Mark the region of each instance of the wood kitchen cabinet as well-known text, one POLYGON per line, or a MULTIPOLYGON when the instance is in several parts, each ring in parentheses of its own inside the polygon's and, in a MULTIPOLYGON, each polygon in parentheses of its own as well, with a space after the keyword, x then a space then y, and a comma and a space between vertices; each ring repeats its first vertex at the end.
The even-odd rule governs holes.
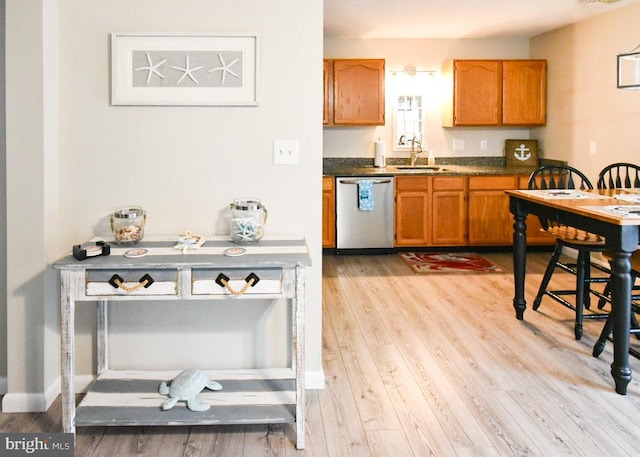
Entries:
POLYGON ((452 68, 447 72, 452 72, 450 77, 453 85, 450 92, 444 96, 453 96, 451 102, 445 100, 443 107, 448 110, 443 122, 448 126, 500 125, 501 121, 501 108, 502 98, 501 83, 502 69, 500 61, 490 60, 451 61, 452 68))
POLYGON ((467 178, 463 176, 432 177, 432 192, 431 196, 432 212, 432 219, 431 244, 448 246, 465 245, 467 240, 467 206, 466 202, 467 186, 467 178))
POLYGON ((468 240, 470 245, 507 245, 512 244, 513 234, 513 217, 509 210, 509 199, 504 191, 508 189, 516 189, 518 185, 518 177, 514 175, 499 175, 495 176, 469 176, 468 216, 469 224, 469 236, 468 240))
MULTIPOLYGON (((394 189, 395 247, 464 246, 512 246, 514 220, 509 208, 509 199, 504 190, 527 188, 528 175, 490 175, 394 176, 394 189)), ((336 248, 335 210, 335 177, 325 176, 323 180, 323 248, 336 248)), ((536 216, 527 216, 527 245, 552 245, 554 240, 540 232, 540 222, 536 216)))
POLYGON ((385 59, 334 59, 323 61, 324 104, 323 125, 329 125, 355 126, 360 125, 385 125, 385 59))
MULTIPOLYGON (((542 226, 538 217, 534 215, 528 215, 525 221, 526 227, 527 245, 551 245, 555 244, 555 239, 541 230, 542 226)), ((528 189, 528 176, 519 176, 519 189, 528 189)))
POLYGON ((443 70, 445 80, 448 84, 443 105, 443 127, 465 126, 525 126, 544 125, 546 121, 546 60, 454 60, 446 63, 443 70))
POLYGON ((331 61, 325 60, 323 62, 323 92, 324 96, 323 107, 323 125, 327 125, 331 123, 332 119, 332 111, 331 113, 332 103, 329 102, 333 97, 333 90, 332 83, 333 79, 332 74, 332 65, 331 61))
POLYGON ((546 60, 508 60, 502 62, 502 125, 546 125, 546 60))
POLYGON ((395 190, 395 246, 425 246, 430 244, 430 238, 429 227, 431 222, 431 218, 429 200, 430 178, 426 176, 413 176, 409 177, 396 177, 394 181, 395 190))
POLYGON ((335 217, 336 213, 335 198, 335 178, 331 176, 324 176, 322 182, 323 182, 322 205, 322 248, 335 248, 336 244, 335 217))
POLYGON ((395 246, 447 246, 464 245, 466 241, 466 177, 460 176, 432 177, 424 176, 395 177, 395 220, 396 224, 395 239, 395 246))

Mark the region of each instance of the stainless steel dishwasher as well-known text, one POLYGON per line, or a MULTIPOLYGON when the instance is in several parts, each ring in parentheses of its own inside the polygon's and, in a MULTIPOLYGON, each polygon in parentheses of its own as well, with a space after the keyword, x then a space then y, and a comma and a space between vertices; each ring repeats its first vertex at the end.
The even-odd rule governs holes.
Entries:
POLYGON ((376 250, 380 249, 391 250, 394 245, 394 189, 392 176, 370 178, 366 177, 336 177, 336 249, 367 249, 376 250), (362 194, 358 191, 364 181, 370 181, 370 191, 373 195, 371 208, 363 211, 360 204, 362 194))

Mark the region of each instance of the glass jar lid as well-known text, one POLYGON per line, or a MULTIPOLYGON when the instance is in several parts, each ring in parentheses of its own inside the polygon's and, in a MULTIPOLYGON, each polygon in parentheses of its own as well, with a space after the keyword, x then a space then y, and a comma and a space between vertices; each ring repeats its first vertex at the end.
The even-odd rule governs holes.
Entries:
POLYGON ((125 207, 119 209, 114 212, 114 217, 116 218, 129 219, 139 217, 144 215, 144 211, 141 207, 137 206, 133 206, 129 207, 125 207))
POLYGON ((262 209, 262 205, 260 199, 238 199, 233 201, 232 207, 233 209, 245 211, 250 211, 262 209))

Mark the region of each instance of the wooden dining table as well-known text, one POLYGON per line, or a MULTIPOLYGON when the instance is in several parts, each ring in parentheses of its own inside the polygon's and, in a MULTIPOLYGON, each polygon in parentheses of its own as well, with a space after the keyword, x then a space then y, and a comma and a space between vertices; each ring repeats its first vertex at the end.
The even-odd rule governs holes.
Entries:
POLYGON ((629 364, 629 352, 632 281, 630 257, 633 252, 638 249, 640 237, 640 189, 595 190, 591 191, 557 189, 559 190, 506 190, 509 199, 510 211, 514 217, 513 251, 515 292, 513 302, 517 320, 523 320, 526 307, 525 292, 526 260, 526 216, 532 214, 604 236, 607 250, 611 253, 611 318, 613 322, 613 360, 611 366, 611 374, 614 380, 616 393, 626 395, 628 385, 632 378, 632 374, 629 364))

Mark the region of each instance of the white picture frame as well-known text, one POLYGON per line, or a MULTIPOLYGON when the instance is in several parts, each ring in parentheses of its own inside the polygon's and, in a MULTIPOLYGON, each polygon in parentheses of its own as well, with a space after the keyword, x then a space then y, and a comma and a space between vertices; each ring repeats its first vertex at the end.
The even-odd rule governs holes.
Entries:
POLYGON ((196 106, 258 106, 257 85, 259 62, 259 35, 209 34, 174 34, 112 33, 111 38, 111 105, 151 105, 162 106, 173 105, 196 106))

